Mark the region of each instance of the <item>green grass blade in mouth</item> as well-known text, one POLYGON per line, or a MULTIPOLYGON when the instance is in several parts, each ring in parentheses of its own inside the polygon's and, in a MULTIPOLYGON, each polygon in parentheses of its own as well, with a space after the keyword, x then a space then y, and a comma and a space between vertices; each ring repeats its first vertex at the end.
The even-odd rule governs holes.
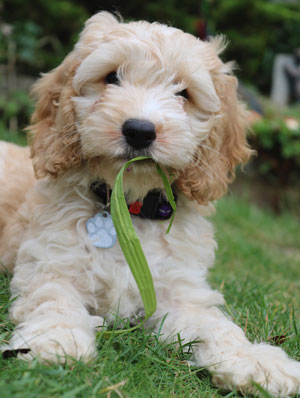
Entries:
MULTIPOLYGON (((123 183, 123 178, 124 172, 133 162, 141 160, 152 159, 148 157, 141 156, 128 161, 122 168, 116 178, 111 197, 111 214, 116 231, 119 243, 125 258, 130 268, 136 282, 144 305, 145 313, 145 317, 143 321, 137 325, 129 329, 112 331, 103 331, 103 335, 107 337, 113 334, 120 334, 129 332, 134 330, 141 326, 156 310, 156 297, 151 273, 139 240, 135 232, 124 194, 123 183)), ((167 232, 168 233, 171 227, 174 217, 176 209, 176 205, 170 183, 167 177, 160 166, 156 163, 156 168, 163 181, 167 197, 173 210, 173 212, 167 232)))
POLYGON ((134 277, 141 295, 145 310, 145 317, 148 318, 156 311, 156 297, 154 289, 153 280, 143 251, 139 240, 135 232, 125 198, 123 190, 123 175, 125 170, 129 167, 131 163, 135 161, 147 159, 146 157, 139 157, 129 161, 123 166, 116 179, 111 199, 111 214, 117 234, 118 240, 124 255, 134 277))
MULTIPOLYGON (((156 310, 156 297, 151 273, 141 245, 133 226, 131 218, 124 195, 123 184, 123 175, 125 170, 134 162, 151 158, 142 156, 128 161, 121 169, 116 179, 113 190, 111 200, 111 214, 117 234, 118 240, 124 255, 134 277, 141 295, 145 310, 145 319, 149 318, 156 310)), ((175 212, 176 206, 171 186, 166 176, 159 165, 156 165, 157 170, 163 181, 168 199, 173 209, 172 219, 175 212)))

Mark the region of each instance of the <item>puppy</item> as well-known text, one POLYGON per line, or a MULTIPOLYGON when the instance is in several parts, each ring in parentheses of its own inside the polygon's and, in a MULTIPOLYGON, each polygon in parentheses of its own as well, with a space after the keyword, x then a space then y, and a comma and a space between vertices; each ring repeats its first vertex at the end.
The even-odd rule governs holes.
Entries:
POLYGON ((154 23, 141 22, 121 23, 109 13, 101 12, 89 19, 74 49, 56 69, 42 77, 34 87, 37 103, 30 128, 31 153, 36 180, 24 152, 12 156, 12 151, 23 151, 1 143, 0 194, 1 206, 12 204, 9 212, 1 212, 1 236, 0 257, 5 268, 13 269, 11 319, 17 326, 10 343, 10 349, 28 348, 25 359, 38 357, 42 360, 64 361, 66 356, 88 360, 96 355, 95 328, 113 319, 113 314, 135 321, 143 306, 138 289, 118 243, 98 241, 91 235, 97 226, 97 215, 102 224, 104 210, 109 221, 109 194, 117 174, 126 161, 140 155, 149 156, 171 174, 178 209, 171 231, 167 236, 164 209, 168 204, 163 195, 163 185, 152 160, 136 162, 125 173, 124 188, 128 205, 133 212, 132 219, 150 267, 157 297, 157 309, 147 325, 158 329, 167 313, 161 333, 161 339, 171 339, 179 333, 184 341, 198 340, 193 347, 196 364, 210 369, 215 384, 226 389, 238 389, 243 393, 255 393, 254 382, 265 388, 275 397, 292 396, 299 390, 300 366, 280 349, 266 344, 250 344, 241 329, 218 308, 224 303, 222 295, 210 288, 206 281, 207 272, 214 262, 215 243, 212 225, 203 217, 211 213, 211 202, 221 197, 232 179, 236 165, 247 161, 251 153, 245 139, 246 113, 236 94, 237 80, 231 74, 232 64, 225 64, 217 57, 225 45, 221 37, 205 43, 177 29, 154 23), (27 174, 26 181, 19 183, 21 173, 27 174))

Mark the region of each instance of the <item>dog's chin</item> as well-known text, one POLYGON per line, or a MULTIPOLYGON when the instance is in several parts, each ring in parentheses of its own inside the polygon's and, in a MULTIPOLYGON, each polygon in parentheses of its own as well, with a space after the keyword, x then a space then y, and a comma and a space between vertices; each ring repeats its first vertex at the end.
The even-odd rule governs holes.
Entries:
POLYGON ((113 159, 113 161, 115 164, 116 169, 120 169, 128 162, 134 159, 138 158, 139 159, 135 161, 130 164, 127 170, 127 172, 132 171, 136 174, 146 174, 153 171, 155 168, 155 161, 151 156, 142 154, 136 154, 133 156, 119 156, 113 159), (145 160, 140 158, 145 157, 145 160))
MULTIPOLYGON (((129 165, 124 172, 123 177, 123 188, 128 198, 132 202, 144 198, 148 192, 154 189, 164 189, 163 183, 156 169, 156 163, 151 158, 147 159, 139 160, 129 165)), ((111 187, 113 187, 120 169, 132 158, 124 156, 108 157, 101 156, 101 157, 94 158, 88 163, 90 176, 90 182, 100 181, 104 182, 111 187)))
MULTIPOLYGON (((111 156, 101 156, 90 159, 88 163, 90 172, 94 178, 104 179, 108 183, 114 181, 117 175, 124 165, 131 160, 146 155, 138 154, 134 154, 134 156, 130 156, 123 154, 125 155, 111 156)), ((142 177, 149 178, 152 174, 157 174, 156 170, 155 161, 148 155, 146 159, 142 159, 132 162, 128 167, 125 172, 124 176, 128 175, 138 177, 142 177)))
POLYGON ((95 157, 88 162, 89 168, 89 172, 91 173, 93 180, 102 180, 113 188, 117 175, 127 162, 136 158, 146 157, 142 159, 137 160, 128 165, 123 176, 124 188, 132 194, 132 199, 136 200, 145 196, 147 192, 153 189, 163 189, 164 187, 162 180, 157 171, 156 164, 159 164, 168 174, 171 170, 172 174, 176 173, 173 165, 166 164, 166 159, 161 159, 149 148, 143 148, 138 150, 127 149, 114 155, 108 154, 95 157))
POLYGON ((146 158, 144 159, 140 159, 136 161, 131 164, 131 167, 135 169, 139 169, 141 171, 146 168, 148 168, 154 165, 155 160, 154 160, 150 149, 148 148, 135 149, 133 148, 127 147, 123 152, 122 154, 115 157, 114 161, 117 167, 121 167, 128 162, 134 159, 139 158, 146 158))

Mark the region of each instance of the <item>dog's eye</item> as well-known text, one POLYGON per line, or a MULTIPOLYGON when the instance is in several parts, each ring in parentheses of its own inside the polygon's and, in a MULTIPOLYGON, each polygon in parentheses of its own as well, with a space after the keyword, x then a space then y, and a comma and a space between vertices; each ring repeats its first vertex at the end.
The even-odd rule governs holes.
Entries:
POLYGON ((113 71, 115 72, 111 72, 105 77, 105 81, 108 85, 109 84, 119 85, 120 83, 117 73, 117 72, 113 71))
POLYGON ((177 93, 176 92, 176 96, 181 96, 185 98, 185 99, 189 99, 189 95, 187 89, 185 89, 181 91, 177 93))

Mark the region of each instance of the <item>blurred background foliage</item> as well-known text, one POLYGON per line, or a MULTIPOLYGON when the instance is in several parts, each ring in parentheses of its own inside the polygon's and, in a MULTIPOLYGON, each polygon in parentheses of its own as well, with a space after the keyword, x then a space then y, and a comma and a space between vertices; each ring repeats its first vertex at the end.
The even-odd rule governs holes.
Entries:
MULTIPOLYGON (((158 1, 142 2, 138 0, 131 0, 125 3, 118 0, 114 2, 89 0, 89 2, 61 0, 37 0, 28 2, 24 0, 2 0, 2 20, 13 27, 11 38, 15 41, 17 48, 18 66, 20 71, 36 74, 42 70, 46 71, 56 66, 72 48, 86 19, 94 13, 100 10, 106 10, 119 13, 126 19, 146 19, 150 21, 156 20, 169 23, 191 32, 193 31, 193 23, 198 13, 198 2, 194 0, 188 0, 184 2, 173 0, 158 1)), ((5 61, 7 50, 7 41, 3 33, 1 39, 1 62, 5 61)))
POLYGON ((270 89, 271 77, 271 73, 275 55, 279 53, 292 53, 295 48, 299 47, 300 43, 300 1, 290 2, 271 2, 267 0, 211 0, 211 24, 213 32, 220 33, 225 32, 230 42, 226 55, 227 58, 236 60, 240 69, 240 76, 246 81, 256 85, 263 92, 268 93, 270 89))
MULTIPOLYGON (((300 45, 300 1, 284 2, 273 2, 266 0, 188 0, 156 0, 150 1, 130 0, 126 2, 106 0, 90 0, 86 2, 78 0, 36 0, 32 1, 20 0, 0 0, 1 22, 8 24, 12 27, 12 32, 9 36, 16 44, 18 70, 24 72, 35 75, 42 71, 46 71, 58 65, 76 41, 85 20, 94 13, 102 9, 120 13, 126 19, 143 19, 171 24, 193 34, 197 34, 197 20, 204 19, 207 25, 208 34, 222 33, 226 35, 230 43, 226 55, 226 59, 235 59, 239 65, 241 77, 246 81, 253 82, 263 91, 268 92, 270 88, 270 74, 275 54, 280 53, 290 53, 300 45)), ((0 63, 6 62, 8 51, 8 37, 1 31, 0 42, 0 63)))
POLYGON ((282 109, 277 107, 267 99, 270 90, 273 62, 277 53, 293 53, 294 49, 300 46, 300 0, 184 0, 144 0, 129 0, 125 2, 120 0, 0 0, 0 138, 25 144, 24 136, 19 133, 27 124, 33 105, 28 94, 31 85, 41 72, 46 72, 57 66, 72 48, 86 19, 99 10, 106 10, 120 13, 125 20, 138 19, 163 22, 180 28, 198 36, 205 30, 208 35, 225 34, 229 42, 228 48, 222 56, 224 60, 236 60, 238 67, 236 73, 243 84, 254 87, 255 95, 262 104, 263 118, 254 124, 251 140, 253 146, 258 150, 260 155, 252 165, 257 174, 276 186, 299 184, 300 162, 300 127, 285 122, 289 118, 299 119, 300 107, 296 106, 282 109))

